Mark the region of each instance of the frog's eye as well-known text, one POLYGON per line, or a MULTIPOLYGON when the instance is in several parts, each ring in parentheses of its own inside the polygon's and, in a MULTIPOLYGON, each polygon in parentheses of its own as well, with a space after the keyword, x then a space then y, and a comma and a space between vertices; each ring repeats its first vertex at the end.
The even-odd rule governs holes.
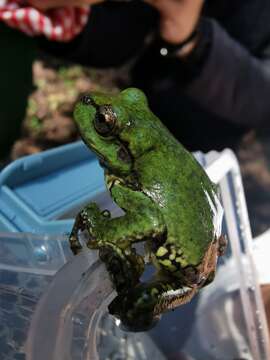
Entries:
POLYGON ((96 130, 100 135, 104 136, 108 136, 112 134, 116 124, 116 115, 110 105, 104 105, 99 107, 94 120, 94 125, 96 130))

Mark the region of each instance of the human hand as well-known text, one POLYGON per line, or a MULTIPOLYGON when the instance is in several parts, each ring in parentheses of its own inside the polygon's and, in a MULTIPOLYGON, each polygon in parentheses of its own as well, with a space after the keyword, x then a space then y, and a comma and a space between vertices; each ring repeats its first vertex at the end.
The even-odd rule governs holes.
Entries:
POLYGON ((47 10, 53 8, 64 7, 68 6, 68 7, 88 5, 92 5, 103 2, 105 0, 28 0, 28 3, 34 7, 41 10, 47 10))
POLYGON ((179 43, 187 39, 191 35, 195 28, 199 20, 202 9, 205 0, 143 0, 148 3, 154 7, 159 11, 161 16, 160 25, 160 30, 161 36, 164 40, 173 44, 179 43))

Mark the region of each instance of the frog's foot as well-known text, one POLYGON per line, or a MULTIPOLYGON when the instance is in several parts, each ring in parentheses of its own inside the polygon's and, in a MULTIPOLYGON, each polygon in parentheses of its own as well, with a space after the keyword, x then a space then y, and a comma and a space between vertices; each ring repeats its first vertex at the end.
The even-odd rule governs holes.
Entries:
POLYGON ((223 256, 225 254, 228 242, 227 237, 225 235, 221 235, 218 239, 218 256, 223 256))
POLYGON ((112 281, 117 292, 123 291, 138 284, 140 278, 144 270, 144 262, 142 257, 136 253, 134 249, 124 250, 112 244, 104 244, 99 247, 100 251, 99 252, 100 259, 104 262, 108 272, 109 272, 112 281))
POLYGON ((104 223, 110 219, 110 213, 107 209, 101 212, 99 208, 95 203, 91 203, 84 208, 76 217, 69 239, 71 249, 75 255, 82 250, 82 246, 79 240, 79 232, 82 231, 87 230, 88 234, 88 239, 87 246, 90 248, 97 248, 98 241, 97 237, 98 229, 102 228, 105 224, 104 223))
POLYGON ((102 229, 106 228, 107 223, 110 219, 111 218, 111 214, 109 210, 105 210, 101 211, 97 205, 93 203, 87 206, 83 215, 85 219, 85 225, 87 230, 88 236, 87 246, 91 249, 99 249, 100 247, 100 241, 102 241, 102 238, 100 237, 102 229))
POLYGON ((158 316, 154 315, 154 310, 158 300, 155 289, 148 287, 144 284, 139 284, 137 286, 119 294, 109 305, 108 308, 110 314, 121 320, 121 327, 123 330, 137 332, 150 330, 157 323, 160 318, 159 314, 158 316))

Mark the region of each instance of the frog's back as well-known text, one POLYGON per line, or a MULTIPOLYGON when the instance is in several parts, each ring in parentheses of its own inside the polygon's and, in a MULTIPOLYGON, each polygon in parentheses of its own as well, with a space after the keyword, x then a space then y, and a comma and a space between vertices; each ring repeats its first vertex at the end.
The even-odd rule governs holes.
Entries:
POLYGON ((187 264, 192 264, 197 265, 201 260, 214 237, 214 226, 213 221, 216 198, 215 187, 210 180, 201 166, 196 160, 193 155, 186 150, 169 132, 165 132, 165 134, 156 150, 145 155, 137 165, 139 167, 138 172, 141 177, 141 181, 144 185, 143 191, 155 201, 162 211, 167 228, 167 242, 176 245, 182 250, 186 257, 187 264))

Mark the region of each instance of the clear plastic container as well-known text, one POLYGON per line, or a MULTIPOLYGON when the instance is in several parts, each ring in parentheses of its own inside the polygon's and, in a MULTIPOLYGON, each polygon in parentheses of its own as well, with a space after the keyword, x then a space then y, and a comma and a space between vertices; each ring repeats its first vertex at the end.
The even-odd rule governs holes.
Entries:
POLYGON ((72 256, 68 246, 66 237, 59 236, 37 235, 22 233, 0 233, 0 360, 22 360, 26 358, 25 344, 27 340, 30 323, 39 300, 52 280, 55 274, 72 256))

